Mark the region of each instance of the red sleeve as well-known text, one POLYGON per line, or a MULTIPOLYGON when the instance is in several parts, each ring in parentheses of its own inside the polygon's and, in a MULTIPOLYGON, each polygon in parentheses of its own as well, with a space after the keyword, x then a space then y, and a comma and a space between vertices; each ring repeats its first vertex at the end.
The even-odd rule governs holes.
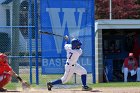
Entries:
POLYGON ((128 67, 128 58, 125 58, 124 63, 124 67, 128 67))
POLYGON ((4 70, 3 66, 0 66, 0 75, 3 74, 4 70))
POLYGON ((3 74, 5 70, 7 72, 8 72, 12 70, 12 69, 9 65, 8 63, 4 63, 3 65, 1 62, 0 67, 0 74, 3 74))
POLYGON ((139 67, 138 66, 138 62, 135 57, 134 61, 135 59, 135 68, 139 67))
POLYGON ((8 72, 12 70, 11 66, 7 63, 5 64, 4 65, 4 71, 7 71, 8 72))

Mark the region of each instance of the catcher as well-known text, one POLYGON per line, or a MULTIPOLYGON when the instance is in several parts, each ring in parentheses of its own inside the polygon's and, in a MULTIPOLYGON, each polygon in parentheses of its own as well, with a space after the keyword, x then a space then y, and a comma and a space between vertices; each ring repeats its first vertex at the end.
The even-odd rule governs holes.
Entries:
POLYGON ((13 76, 19 80, 22 84, 22 87, 26 88, 25 87, 25 86, 29 87, 29 86, 26 81, 25 83, 20 77, 21 76, 19 76, 13 71, 11 67, 8 63, 8 60, 7 55, 6 55, 2 53, 0 53, 0 92, 5 92, 8 90, 3 87, 6 85, 11 81, 12 77, 13 76))

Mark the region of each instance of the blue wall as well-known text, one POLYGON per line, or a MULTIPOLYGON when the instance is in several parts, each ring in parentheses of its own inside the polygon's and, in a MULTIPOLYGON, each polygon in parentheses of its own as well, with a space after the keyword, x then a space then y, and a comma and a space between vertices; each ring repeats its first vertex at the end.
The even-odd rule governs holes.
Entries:
MULTIPOLYGON (((89 73, 93 72, 92 71, 92 32, 94 27, 93 25, 94 20, 93 13, 94 9, 94 4, 92 0, 41 0, 41 30, 44 32, 49 32, 64 36, 64 35, 68 35, 71 37, 79 38, 82 42, 83 44, 82 48, 83 50, 83 54, 81 58, 79 59, 79 63, 86 68, 89 73)), ((42 33, 41 37, 42 43, 42 72, 43 74, 62 73, 64 72, 64 66, 66 59, 66 53, 64 49, 64 39, 60 37, 56 36, 48 35, 43 35, 42 33)))

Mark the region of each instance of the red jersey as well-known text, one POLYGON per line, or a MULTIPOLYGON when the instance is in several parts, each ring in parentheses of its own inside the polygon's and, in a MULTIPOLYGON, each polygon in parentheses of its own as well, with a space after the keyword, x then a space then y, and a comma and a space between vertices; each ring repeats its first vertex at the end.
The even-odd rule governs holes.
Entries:
POLYGON ((129 57, 127 58, 125 58, 124 63, 124 67, 129 68, 127 69, 131 70, 135 69, 135 71, 138 66, 138 63, 136 59, 137 58, 132 58, 132 59, 131 61, 129 57))
POLYGON ((0 62, 0 75, 4 73, 4 72, 8 72, 12 70, 12 68, 8 65, 10 64, 6 63, 0 62))

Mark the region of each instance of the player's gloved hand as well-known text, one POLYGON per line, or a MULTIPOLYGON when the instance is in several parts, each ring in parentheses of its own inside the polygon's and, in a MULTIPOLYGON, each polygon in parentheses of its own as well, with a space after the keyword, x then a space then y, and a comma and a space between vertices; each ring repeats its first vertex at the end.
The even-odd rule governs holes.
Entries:
POLYGON ((23 81, 22 84, 22 88, 25 89, 29 89, 31 87, 30 84, 29 84, 25 81, 23 81))
POLYGON ((67 42, 69 39, 70 38, 66 35, 65 34, 64 38, 67 42))

